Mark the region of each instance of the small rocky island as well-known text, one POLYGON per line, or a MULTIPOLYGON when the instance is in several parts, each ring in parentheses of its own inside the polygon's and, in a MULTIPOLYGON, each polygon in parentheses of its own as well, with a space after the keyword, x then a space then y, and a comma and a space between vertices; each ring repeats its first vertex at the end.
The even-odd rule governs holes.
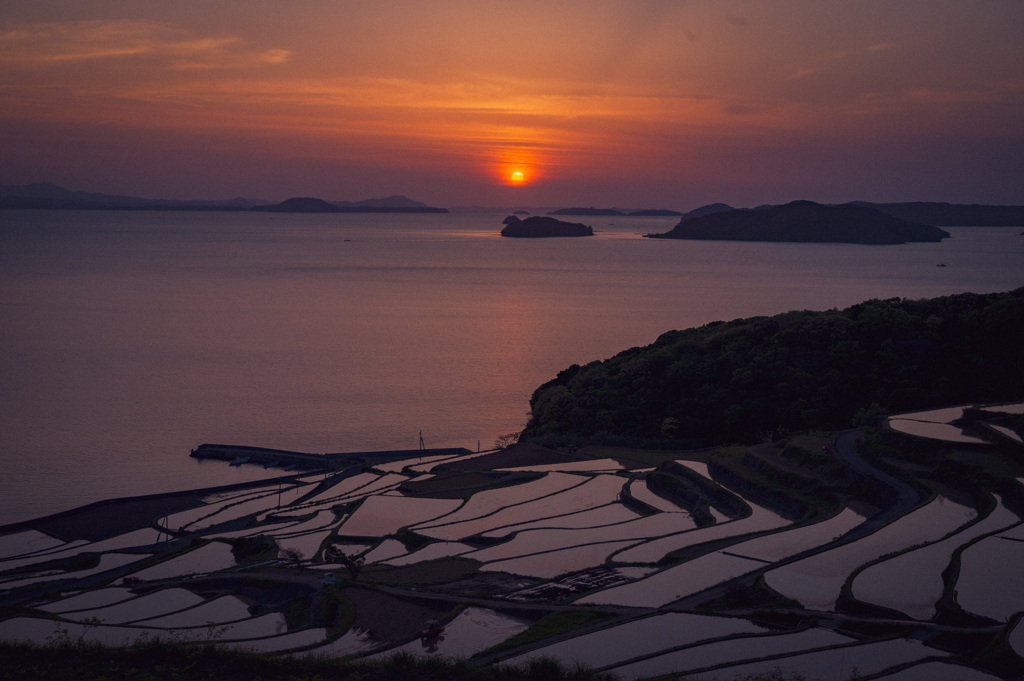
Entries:
POLYGON ((501 232, 501 236, 506 237, 529 238, 558 237, 570 237, 593 236, 593 229, 589 226, 579 223, 572 223, 545 216, 533 216, 522 220, 514 215, 510 215, 502 221, 505 226, 501 232))
POLYGON ((868 206, 850 204, 828 206, 808 201, 795 201, 787 204, 758 209, 737 209, 684 218, 668 233, 645 235, 652 238, 749 241, 843 243, 886 245, 914 242, 938 242, 951 234, 935 226, 919 224, 900 219, 868 206))

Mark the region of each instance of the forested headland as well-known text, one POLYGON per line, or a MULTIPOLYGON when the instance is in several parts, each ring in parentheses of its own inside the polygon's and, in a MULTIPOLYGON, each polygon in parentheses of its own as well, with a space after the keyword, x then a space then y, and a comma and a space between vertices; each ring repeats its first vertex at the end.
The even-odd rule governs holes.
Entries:
POLYGON ((779 315, 710 323, 701 327, 667 332, 649 346, 632 348, 606 360, 568 367, 535 391, 530 401, 531 416, 519 439, 551 446, 609 444, 654 447, 689 447, 755 440, 808 429, 839 429, 868 423, 875 415, 965 403, 1016 400, 1024 396, 1024 287, 1004 293, 955 295, 925 300, 870 300, 841 310, 788 312, 779 315))

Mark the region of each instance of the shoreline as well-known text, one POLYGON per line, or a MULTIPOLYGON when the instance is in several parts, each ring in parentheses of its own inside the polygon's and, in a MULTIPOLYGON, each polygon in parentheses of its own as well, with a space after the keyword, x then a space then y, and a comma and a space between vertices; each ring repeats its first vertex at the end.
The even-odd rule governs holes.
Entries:
POLYGON ((0 525, 0 535, 33 529, 66 541, 77 540, 98 541, 131 531, 151 526, 151 519, 202 505, 201 497, 227 491, 240 490, 293 480, 304 475, 338 473, 352 467, 425 456, 468 454, 473 452, 464 448, 447 448, 416 450, 393 450, 324 454, 314 454, 239 445, 212 445, 204 444, 191 451, 190 456, 195 459, 230 462, 238 456, 248 456, 254 465, 278 459, 303 463, 302 469, 284 473, 279 476, 193 489, 104 499, 54 513, 0 525))

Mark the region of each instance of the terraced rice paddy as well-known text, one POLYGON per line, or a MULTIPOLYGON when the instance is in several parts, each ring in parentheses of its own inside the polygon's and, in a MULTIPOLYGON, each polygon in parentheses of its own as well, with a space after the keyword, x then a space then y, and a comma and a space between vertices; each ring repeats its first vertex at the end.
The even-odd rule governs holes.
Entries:
MULTIPOLYGON (((815 646, 809 631, 807 638, 798 640, 799 634, 786 635, 787 640, 779 642, 778 646, 737 648, 732 651, 715 650, 710 657, 699 658, 690 664, 720 663, 722 659, 735 655, 749 655, 753 657, 770 658, 736 665, 717 665, 713 671, 720 679, 769 674, 778 667, 807 678, 820 679, 845 679, 857 674, 864 676, 878 673, 888 668, 936 656, 934 651, 917 640, 897 639, 835 647, 815 646), (805 651, 807 644, 823 649, 805 651), (797 652, 802 647, 804 651, 797 652)), ((628 667, 618 670, 625 679, 638 668, 628 667)), ((652 669, 649 665, 639 668, 644 675, 649 675, 652 669)), ((673 661, 675 666, 679 666, 679 661, 673 661)))
POLYGON ((857 567, 891 552, 900 551, 921 543, 935 541, 969 522, 976 514, 970 509, 940 497, 859 541, 844 545, 766 573, 765 578, 769 586, 787 597, 797 600, 808 609, 833 610, 845 580, 857 567))
POLYGON ((711 541, 780 528, 790 523, 778 515, 755 504, 750 504, 753 511, 752 515, 738 520, 725 520, 714 525, 696 530, 686 531, 642 543, 616 555, 616 560, 620 562, 656 563, 669 553, 711 541))
POLYGON ((1019 655, 1024 657, 1024 618, 1018 620, 1008 637, 1008 642, 1012 649, 1019 655))
POLYGON ((900 432, 917 436, 952 442, 976 444, 989 444, 986 440, 964 433, 963 429, 951 423, 963 416, 964 411, 962 407, 911 413, 890 417, 888 421, 890 427, 900 432))
POLYGON ((461 505, 461 500, 411 498, 393 494, 381 494, 368 498, 342 525, 341 532, 346 535, 379 537, 389 535, 411 524, 437 518, 451 513, 461 505))
POLYGON ((963 609, 999 621, 1007 621, 1016 613, 1024 610, 1024 590, 1021 586, 1021 568, 1024 564, 1024 525, 1019 524, 1010 529, 994 534, 971 545, 961 554, 961 568, 957 583, 958 600, 963 609))
POLYGON ((167 579, 212 572, 231 567, 235 564, 231 551, 231 547, 226 543, 215 541, 201 547, 132 574, 135 578, 145 580, 167 579))
MULTIPOLYGON (((941 600, 955 587, 958 606, 992 621, 984 631, 1004 635, 1010 649, 1024 656, 1024 593, 1019 586, 1019 568, 1024 562, 1024 526, 1011 505, 998 498, 993 511, 980 519, 976 509, 940 496, 913 509, 914 500, 888 523, 872 525, 877 510, 868 504, 820 506, 803 518, 793 518, 730 488, 750 506, 750 516, 730 518, 715 511, 713 523, 700 527, 678 501, 654 494, 645 483, 645 467, 613 459, 508 467, 536 471, 535 477, 451 478, 462 492, 421 485, 422 496, 403 495, 400 483, 428 479, 433 466, 461 461, 448 457, 402 460, 332 476, 315 476, 201 497, 194 508, 145 520, 139 528, 94 541, 23 528, 0 537, 0 597, 20 608, 0 624, 0 639, 36 641, 80 640, 120 645, 153 636, 185 641, 216 640, 222 645, 263 652, 337 656, 407 653, 521 666, 541 656, 598 668, 628 679, 675 673, 722 680, 781 667, 814 678, 848 678, 853 671, 896 681, 997 678, 932 641, 941 600), (873 633, 862 618, 848 629, 839 596, 850 575, 849 598, 905 614, 898 636, 890 628, 873 633), (516 648, 496 648, 546 618, 562 616, 600 623, 538 636, 516 648), (332 599, 348 604, 351 620, 341 629, 315 612, 285 616, 289 603, 310 602, 327 614, 332 599), (247 557, 232 547, 297 550, 302 568, 266 552, 247 557), (363 562, 356 582, 345 565, 323 558, 329 546, 363 562), (779 620, 759 613, 752 595, 775 599, 779 620), (954 584, 944 582, 943 573, 958 555, 960 568, 954 584), (420 635, 431 619, 441 619, 440 636, 420 635)), ((713 487, 707 464, 679 460, 713 487)), ((484 453, 460 458, 483 461, 484 453)))
POLYGON ((1000 504, 989 516, 945 539, 877 563, 867 568, 856 577, 852 586, 854 598, 866 602, 884 606, 904 613, 916 619, 929 620, 936 614, 936 604, 942 596, 944 587, 942 573, 957 549, 968 544, 976 538, 1019 523, 1017 516, 1000 504))
POLYGON ((541 648, 510 658, 507 663, 522 665, 532 660, 547 657, 556 659, 566 664, 585 663, 593 667, 608 667, 618 665, 630 659, 653 655, 675 647, 681 647, 736 635, 766 633, 767 629, 742 619, 737 619, 673 612, 645 617, 541 648))
POLYGON ((439 656, 452 660, 466 659, 506 640, 526 630, 531 622, 526 620, 502 614, 489 609, 471 606, 463 610, 444 627, 444 631, 437 636, 418 639, 396 648, 389 649, 377 656, 386 658, 397 653, 407 653, 417 656, 439 656))
POLYGON ((56 550, 66 546, 66 542, 34 530, 28 530, 0 536, 0 558, 5 560, 15 556, 30 554, 37 554, 52 550, 56 550))
POLYGON ((999 677, 959 664, 940 660, 919 663, 889 674, 876 677, 880 681, 998 681, 999 677))

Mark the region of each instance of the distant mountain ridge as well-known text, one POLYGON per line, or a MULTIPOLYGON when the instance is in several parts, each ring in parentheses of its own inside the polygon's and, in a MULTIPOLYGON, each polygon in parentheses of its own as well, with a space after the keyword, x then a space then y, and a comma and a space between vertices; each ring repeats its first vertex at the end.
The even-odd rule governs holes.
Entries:
POLYGON ((229 211, 266 210, 276 212, 448 212, 447 209, 431 207, 424 203, 399 195, 353 202, 349 201, 326 202, 320 199, 298 197, 276 204, 260 199, 238 197, 230 200, 188 200, 156 199, 70 190, 51 183, 33 183, 25 185, 0 185, 0 208, 23 209, 76 210, 212 210, 229 211))
POLYGON ((121 195, 116 195, 70 190, 51 183, 33 183, 25 185, 0 185, 0 208, 49 209, 156 210, 246 210, 263 202, 263 200, 239 197, 228 200, 186 200, 152 199, 121 195))
POLYGON ((427 204, 419 201, 415 201, 402 195, 392 195, 387 197, 353 202, 349 201, 339 200, 329 202, 342 208, 363 208, 367 207, 378 208, 398 208, 405 209, 430 208, 427 204))
POLYGON ((393 196, 383 199, 373 199, 357 202, 350 202, 346 201, 334 203, 311 197, 293 197, 277 204, 254 206, 250 210, 265 212, 305 213, 351 213, 355 212, 406 213, 449 213, 448 209, 431 207, 421 202, 414 201, 402 196, 393 196))

